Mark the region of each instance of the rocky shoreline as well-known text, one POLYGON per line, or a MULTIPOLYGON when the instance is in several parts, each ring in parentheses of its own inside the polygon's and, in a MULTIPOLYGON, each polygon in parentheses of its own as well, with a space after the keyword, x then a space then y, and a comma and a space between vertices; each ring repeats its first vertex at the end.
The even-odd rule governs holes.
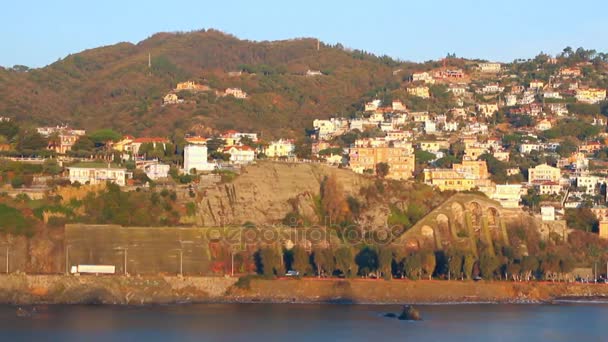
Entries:
POLYGON ((254 278, 244 283, 237 278, 221 277, 133 276, 98 276, 34 275, 0 275, 0 303, 19 305, 54 304, 106 304, 129 305, 197 303, 274 303, 297 304, 407 304, 425 305, 434 304, 525 304, 583 302, 608 302, 608 285, 602 284, 552 283, 540 282, 521 283, 511 282, 424 281, 340 279, 292 279, 270 280, 254 278))

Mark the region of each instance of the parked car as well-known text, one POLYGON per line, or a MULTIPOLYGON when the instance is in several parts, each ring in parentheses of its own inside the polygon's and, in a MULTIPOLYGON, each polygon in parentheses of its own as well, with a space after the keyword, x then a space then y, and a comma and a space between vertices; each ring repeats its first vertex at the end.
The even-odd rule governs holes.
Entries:
POLYGON ((299 272, 294 270, 290 270, 284 275, 290 277, 295 277, 299 276, 299 272))
POLYGON ((482 280, 482 277, 478 276, 476 276, 472 279, 475 281, 479 281, 482 280))

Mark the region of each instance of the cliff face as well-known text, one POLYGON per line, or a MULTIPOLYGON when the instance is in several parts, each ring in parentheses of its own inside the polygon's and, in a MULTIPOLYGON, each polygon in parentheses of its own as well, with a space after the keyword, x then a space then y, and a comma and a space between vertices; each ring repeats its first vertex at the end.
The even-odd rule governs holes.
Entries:
POLYGON ((313 222, 316 221, 314 197, 319 195, 321 183, 326 176, 335 175, 347 194, 357 196, 361 187, 369 185, 371 180, 348 170, 340 169, 319 164, 301 164, 274 162, 261 162, 255 165, 247 166, 233 182, 219 185, 206 191, 202 200, 198 203, 200 222, 201 226, 217 226, 239 224, 250 222, 257 224, 273 224, 281 221, 287 214, 295 209, 313 222))

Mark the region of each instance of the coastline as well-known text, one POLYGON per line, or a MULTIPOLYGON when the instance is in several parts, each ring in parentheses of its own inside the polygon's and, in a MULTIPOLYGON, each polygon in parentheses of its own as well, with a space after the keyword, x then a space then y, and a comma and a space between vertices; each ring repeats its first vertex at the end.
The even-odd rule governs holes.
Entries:
POLYGON ((587 302, 592 303, 608 303, 608 285, 604 284, 486 281, 475 282, 469 281, 422 280, 414 281, 405 280, 333 279, 318 279, 314 278, 269 280, 253 278, 244 284, 237 284, 238 278, 225 277, 131 276, 85 276, 0 274, 0 304, 25 305, 54 304, 103 304, 126 305, 210 303, 250 303, 321 304, 384 304, 388 305, 407 304, 425 305, 448 304, 535 304, 548 303, 559 304, 587 302))

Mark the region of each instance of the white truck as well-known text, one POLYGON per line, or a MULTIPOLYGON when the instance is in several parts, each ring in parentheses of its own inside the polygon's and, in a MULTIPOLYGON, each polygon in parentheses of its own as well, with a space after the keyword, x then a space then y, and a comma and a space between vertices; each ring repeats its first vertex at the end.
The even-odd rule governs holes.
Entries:
POLYGON ((116 270, 114 265, 78 265, 71 267, 71 273, 75 275, 80 274, 115 274, 116 270))

